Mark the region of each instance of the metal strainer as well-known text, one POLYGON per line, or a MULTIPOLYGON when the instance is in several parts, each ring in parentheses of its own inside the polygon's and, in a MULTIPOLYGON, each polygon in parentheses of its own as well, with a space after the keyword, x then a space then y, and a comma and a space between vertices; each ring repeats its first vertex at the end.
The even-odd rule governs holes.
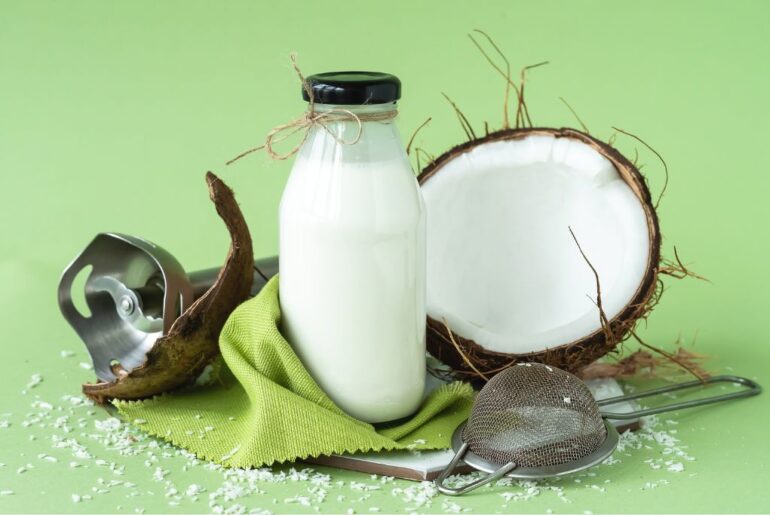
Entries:
POLYGON ((579 471, 604 461, 616 448, 619 436, 615 426, 606 419, 634 419, 643 416, 759 394, 762 387, 747 378, 723 375, 707 379, 705 383, 728 382, 747 387, 735 392, 624 413, 602 412, 599 407, 704 385, 701 381, 686 382, 633 394, 596 401, 586 384, 574 375, 550 366, 534 363, 527 363, 511 367, 499 373, 486 384, 478 394, 469 419, 454 432, 452 444, 456 454, 447 468, 436 480, 437 487, 443 494, 458 495, 505 476, 522 479, 534 479, 559 476, 579 471), (459 488, 448 487, 444 483, 462 460, 475 469, 489 473, 485 477, 459 488))

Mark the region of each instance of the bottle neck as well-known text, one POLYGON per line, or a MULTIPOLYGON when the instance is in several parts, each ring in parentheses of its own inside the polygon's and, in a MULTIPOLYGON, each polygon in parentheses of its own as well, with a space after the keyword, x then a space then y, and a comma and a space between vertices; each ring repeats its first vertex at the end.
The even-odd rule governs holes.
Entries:
POLYGON ((386 116, 397 111, 396 102, 381 104, 349 105, 314 104, 314 112, 318 114, 329 113, 328 118, 323 118, 312 127, 300 151, 300 157, 319 160, 349 161, 353 162, 382 161, 397 159, 405 159, 405 152, 395 123, 395 117, 386 116), (358 119, 350 115, 355 115, 358 119))
POLYGON ((331 112, 333 113, 338 112, 341 114, 348 112, 358 115, 364 116, 382 114, 393 112, 397 112, 397 102, 389 102, 391 103, 375 104, 342 105, 315 103, 314 106, 314 110, 318 113, 331 112))

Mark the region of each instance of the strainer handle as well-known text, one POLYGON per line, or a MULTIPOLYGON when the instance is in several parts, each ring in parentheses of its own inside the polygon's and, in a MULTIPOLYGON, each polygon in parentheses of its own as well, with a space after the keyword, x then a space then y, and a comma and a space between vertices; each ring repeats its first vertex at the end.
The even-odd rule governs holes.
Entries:
POLYGON ((597 404, 601 407, 627 401, 655 396, 670 392, 705 386, 707 384, 726 382, 747 387, 740 391, 698 399, 668 404, 661 406, 624 413, 602 412, 602 416, 607 419, 624 420, 634 419, 650 415, 699 406, 740 398, 758 395, 762 390, 761 386, 753 380, 733 375, 721 375, 709 378, 704 381, 696 380, 662 387, 632 394, 609 398, 598 401, 597 404))
POLYGON ((489 474, 478 480, 458 488, 453 488, 445 485, 444 482, 454 471, 468 450, 468 443, 463 443, 448 466, 434 481, 439 491, 446 495, 455 496, 463 494, 504 476, 516 467, 515 463, 511 462, 501 467, 494 472, 489 474))

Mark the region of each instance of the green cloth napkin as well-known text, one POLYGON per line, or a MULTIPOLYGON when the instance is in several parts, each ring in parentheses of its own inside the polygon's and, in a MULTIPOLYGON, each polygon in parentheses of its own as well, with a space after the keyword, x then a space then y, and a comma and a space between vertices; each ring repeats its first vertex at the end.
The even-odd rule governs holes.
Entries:
POLYGON ((141 429, 191 451, 201 458, 235 467, 255 467, 323 455, 401 449, 436 449, 449 447, 453 430, 468 416, 473 398, 473 390, 468 384, 457 382, 441 386, 429 395, 417 413, 408 420, 374 427, 345 414, 318 386, 279 331, 280 313, 278 298, 278 277, 267 284, 258 296, 242 304, 231 314, 220 335, 220 350, 226 364, 209 384, 159 396, 145 401, 114 401, 121 414, 141 429))

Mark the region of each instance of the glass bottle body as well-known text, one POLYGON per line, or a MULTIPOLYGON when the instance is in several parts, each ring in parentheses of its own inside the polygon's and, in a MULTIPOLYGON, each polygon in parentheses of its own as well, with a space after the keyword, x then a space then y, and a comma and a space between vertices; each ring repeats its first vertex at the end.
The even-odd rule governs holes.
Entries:
MULTIPOLYGON (((280 204, 280 297, 282 312, 282 330, 315 380, 337 405, 352 416, 367 422, 384 422, 413 414, 422 400, 425 378, 425 209, 420 191, 393 120, 362 122, 361 128, 355 120, 338 120, 330 113, 329 121, 313 127, 299 152, 280 204)), ((316 105, 316 112, 345 109, 359 115, 395 110, 395 103, 358 106, 316 105)))

